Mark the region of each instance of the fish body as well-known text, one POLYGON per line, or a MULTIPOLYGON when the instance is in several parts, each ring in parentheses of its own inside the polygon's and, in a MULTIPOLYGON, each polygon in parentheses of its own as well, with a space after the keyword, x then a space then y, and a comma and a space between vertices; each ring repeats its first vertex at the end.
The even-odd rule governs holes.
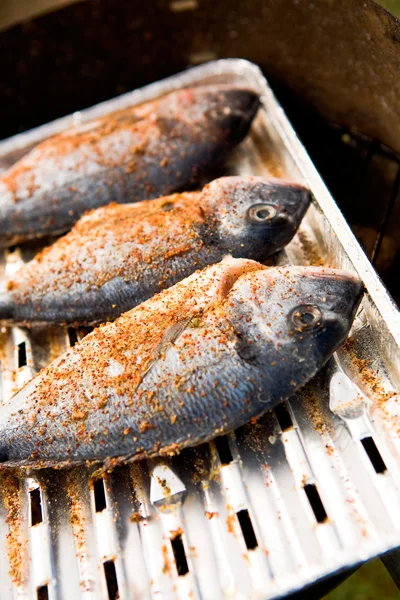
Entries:
POLYGON ((310 203, 310 192, 301 185, 282 180, 248 177, 224 177, 211 182, 200 192, 187 192, 129 205, 112 205, 95 210, 80 219, 71 232, 46 249, 9 279, 4 290, 0 294, 0 320, 22 324, 54 323, 65 324, 93 324, 112 319, 193 273, 195 270, 220 261, 224 255, 263 260, 286 245, 293 237, 310 203))
POLYGON ((118 319, 95 330, 43 370, 0 409, 0 458, 5 466, 19 465, 48 466, 124 457, 135 460, 151 456, 172 454, 183 448, 199 444, 240 426, 290 396, 313 377, 348 334, 362 291, 362 285, 355 277, 341 271, 319 267, 264 267, 255 261, 229 258, 193 275, 123 315, 118 319))
POLYGON ((65 232, 70 229, 85 211, 114 202, 131 203, 168 194, 186 188, 196 182, 205 171, 224 159, 230 150, 246 136, 259 105, 258 95, 250 89, 228 86, 205 86, 173 92, 156 101, 117 112, 62 133, 41 143, 13 166, 0 179, 0 246, 7 246, 45 235, 65 232))

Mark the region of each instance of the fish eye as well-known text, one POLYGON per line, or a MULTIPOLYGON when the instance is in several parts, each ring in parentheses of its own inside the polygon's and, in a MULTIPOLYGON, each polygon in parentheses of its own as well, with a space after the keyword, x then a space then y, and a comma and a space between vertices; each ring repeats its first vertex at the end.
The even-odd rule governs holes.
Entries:
POLYGON ((322 321, 322 312, 317 306, 309 305, 300 305, 294 309, 291 313, 291 318, 295 326, 301 330, 309 329, 319 327, 322 321))
POLYGON ((268 221, 274 218, 277 214, 277 209, 273 205, 267 204, 255 204, 248 209, 247 217, 251 222, 256 223, 263 223, 268 221))

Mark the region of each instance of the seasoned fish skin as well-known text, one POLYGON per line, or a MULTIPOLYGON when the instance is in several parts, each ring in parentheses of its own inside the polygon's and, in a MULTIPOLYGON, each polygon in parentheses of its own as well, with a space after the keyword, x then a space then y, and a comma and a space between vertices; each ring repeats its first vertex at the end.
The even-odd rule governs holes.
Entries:
POLYGON ((253 261, 230 258, 193 275, 127 313, 114 322, 100 327, 43 370, 5 405, 0 408, 0 459, 6 466, 21 465, 47 466, 121 457, 135 459, 173 453, 187 446, 193 446, 238 427, 290 396, 316 373, 347 335, 362 293, 362 283, 345 272, 319 267, 289 267, 267 268, 253 261))
POLYGON ((224 159, 230 150, 246 136, 259 105, 258 95, 250 89, 228 86, 204 86, 174 92, 154 102, 115 113, 58 135, 41 143, 13 166, 0 179, 0 246, 7 246, 52 233, 61 233, 70 229, 86 210, 106 205, 112 202, 129 203, 164 195, 186 188, 197 181, 202 173, 224 159))
POLYGON ((310 192, 302 185, 282 180, 247 176, 219 178, 206 186, 202 192, 182 193, 130 205, 112 205, 98 209, 81 219, 70 233, 42 252, 32 261, 24 266, 7 282, 6 289, 0 293, 0 318, 4 323, 33 324, 41 323, 78 324, 91 324, 113 319, 162 290, 187 277, 197 269, 220 261, 225 254, 262 261, 288 243, 295 233, 310 203, 310 192))

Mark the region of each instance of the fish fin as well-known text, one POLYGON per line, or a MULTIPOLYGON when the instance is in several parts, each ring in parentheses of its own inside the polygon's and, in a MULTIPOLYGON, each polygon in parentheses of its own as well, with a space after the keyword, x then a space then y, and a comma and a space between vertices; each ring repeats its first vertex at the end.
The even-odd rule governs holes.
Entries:
POLYGON ((242 337, 237 334, 236 351, 242 360, 253 363, 257 362, 260 351, 259 345, 257 344, 257 340, 246 337, 242 337))
POLYGON ((186 328, 188 324, 192 319, 194 315, 190 315, 175 323, 166 329, 160 342, 154 348, 149 359, 146 367, 142 373, 136 388, 140 386, 144 379, 150 372, 159 359, 169 346, 173 345, 175 341, 186 328))

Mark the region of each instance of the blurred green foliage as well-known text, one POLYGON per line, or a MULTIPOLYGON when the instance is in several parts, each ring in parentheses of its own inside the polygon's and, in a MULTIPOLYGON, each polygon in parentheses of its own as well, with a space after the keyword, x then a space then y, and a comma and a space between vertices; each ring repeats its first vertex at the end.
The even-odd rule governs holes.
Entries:
POLYGON ((400 600, 400 592, 383 565, 379 558, 365 564, 336 589, 325 597, 324 600, 400 600))
POLYGON ((400 16, 400 0, 375 0, 379 4, 384 7, 393 14, 397 16, 400 16))

